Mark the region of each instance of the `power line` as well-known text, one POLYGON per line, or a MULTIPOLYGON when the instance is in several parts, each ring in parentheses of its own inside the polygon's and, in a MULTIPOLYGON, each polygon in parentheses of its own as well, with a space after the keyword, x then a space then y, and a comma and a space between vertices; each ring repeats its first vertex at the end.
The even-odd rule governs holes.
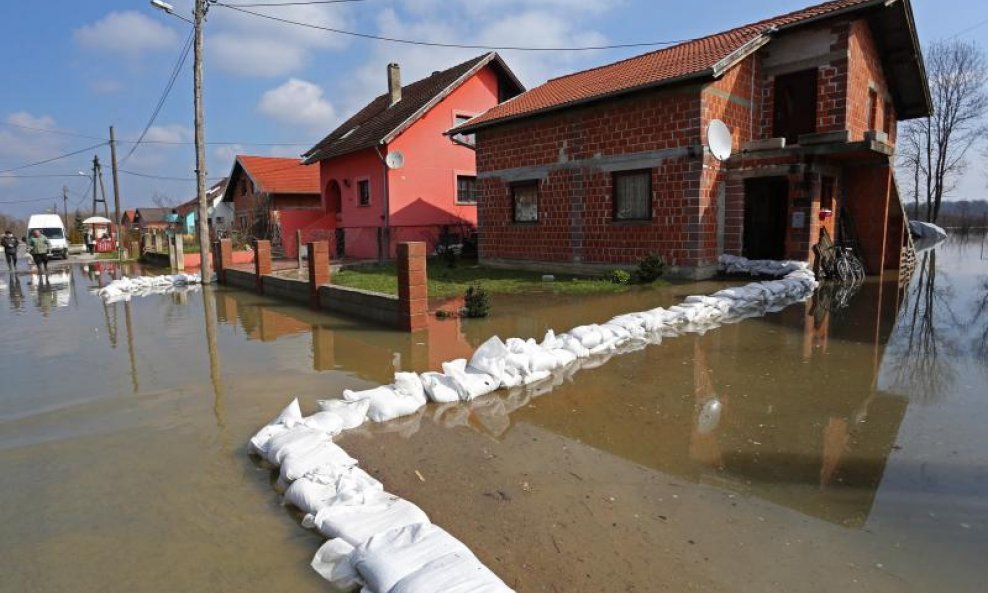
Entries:
POLYGON ((962 30, 950 37, 950 39, 955 39, 963 35, 988 23, 988 19, 985 19, 970 26, 962 30))
POLYGON ((107 142, 103 142, 72 152, 54 157, 31 163, 3 170, 0 170, 0 174, 32 167, 63 159, 72 156, 98 148, 107 144, 107 142))
POLYGON ((285 6, 308 5, 329 4, 358 2, 362 2, 366 0, 311 0, 309 1, 279 2, 265 3, 244 3, 236 4, 237 7, 272 7, 285 6))
POLYGON ((159 114, 179 75, 186 62, 190 50, 193 42, 193 32, 190 32, 182 51, 175 65, 164 90, 150 117, 141 134, 128 153, 119 163, 124 164, 134 153, 140 145, 159 114))
POLYGON ((94 136, 57 129, 51 128, 45 128, 12 123, 8 122, 0 122, 0 125, 27 130, 37 131, 52 134, 98 140, 104 141, 108 139, 102 137, 94 136))
POLYGON ((542 51, 585 51, 619 49, 665 45, 674 45, 682 42, 682 40, 618 44, 593 46, 559 47, 498 46, 470 44, 441 43, 390 37, 344 30, 296 21, 243 9, 236 5, 232 5, 216 1, 215 5, 234 10, 246 14, 278 22, 344 35, 367 39, 403 44, 436 47, 467 49, 527 51, 537 52, 542 51))
POLYGON ((13 204, 28 203, 45 201, 52 200, 58 200, 62 198, 62 196, 54 196, 50 197, 39 198, 18 200, 4 201, 0 201, 0 204, 13 204))
POLYGON ((30 174, 26 175, 0 175, 0 179, 9 179, 32 178, 59 178, 78 177, 78 174, 30 174))
MULTIPOLYGON (((118 172, 138 177, 163 180, 186 181, 195 181, 196 177, 187 177, 165 176, 136 172, 122 169, 118 169, 118 172)), ((209 177, 207 179, 220 179, 223 177, 209 177)))

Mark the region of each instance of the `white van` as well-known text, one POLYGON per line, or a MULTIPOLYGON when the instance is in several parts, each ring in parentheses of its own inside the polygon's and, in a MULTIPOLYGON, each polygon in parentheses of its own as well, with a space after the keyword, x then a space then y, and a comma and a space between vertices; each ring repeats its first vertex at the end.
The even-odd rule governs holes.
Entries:
POLYGON ((28 238, 33 234, 34 230, 40 230, 42 234, 48 238, 51 246, 51 256, 56 257, 67 258, 68 252, 68 241, 64 225, 60 217, 54 214, 36 214, 30 216, 28 226, 28 238))

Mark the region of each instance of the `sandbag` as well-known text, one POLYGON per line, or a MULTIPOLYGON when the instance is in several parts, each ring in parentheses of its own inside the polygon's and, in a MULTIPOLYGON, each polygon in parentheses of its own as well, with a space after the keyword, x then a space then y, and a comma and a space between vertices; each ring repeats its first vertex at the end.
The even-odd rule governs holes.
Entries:
POLYGON ((429 523, 429 519, 424 512, 411 502, 387 493, 380 501, 361 505, 336 505, 324 507, 302 525, 313 526, 327 538, 341 538, 355 546, 384 531, 416 523, 429 523))
POLYGON ((286 490, 284 496, 285 502, 308 514, 315 514, 325 506, 340 505, 354 506, 380 502, 385 495, 382 484, 358 467, 346 467, 334 468, 324 467, 319 469, 320 473, 306 476, 296 480, 286 490))
POLYGON ((467 367, 465 359, 457 359, 442 364, 443 371, 455 384, 460 395, 461 400, 468 401, 491 392, 498 388, 500 384, 494 377, 478 370, 467 367))
POLYGON ((338 467, 353 467, 358 463, 341 448, 331 441, 325 440, 313 448, 304 450, 296 448, 284 457, 280 470, 280 475, 284 480, 289 482, 300 478, 315 469, 323 466, 338 467))
POLYGON ((353 591, 363 585, 356 571, 349 560, 354 548, 351 544, 341 539, 330 539, 319 548, 310 564, 312 568, 333 586, 337 590, 343 592, 353 591))
POLYGON ((349 430, 358 427, 364 423, 370 404, 368 400, 353 401, 353 402, 340 399, 318 400, 317 404, 323 412, 336 414, 341 419, 342 430, 349 430))
POLYGON ((391 589, 389 593, 513 593, 513 590, 477 559, 472 553, 468 554, 455 552, 438 558, 427 563, 420 569, 406 576, 391 589))
POLYGON ((287 455, 294 452, 303 452, 313 448, 329 439, 328 435, 319 430, 297 425, 289 430, 270 439, 267 445, 267 450, 264 456, 267 461, 279 467, 287 455))
POLYGON ((326 433, 330 436, 337 436, 343 429, 343 420, 337 413, 323 411, 304 418, 300 423, 303 426, 320 430, 326 433))
POLYGON ((459 393, 457 389, 456 384, 452 379, 441 373, 433 372, 426 372, 419 375, 425 391, 431 401, 439 403, 447 403, 459 401, 459 393))
POLYGON ((426 404, 426 399, 424 393, 413 395, 406 395, 401 393, 392 384, 362 391, 345 390, 342 397, 348 401, 357 401, 366 400, 370 402, 367 414, 367 418, 374 422, 383 422, 413 413, 426 404))
POLYGON ((370 591, 390 591, 403 578, 420 569, 429 562, 452 553, 457 553, 466 556, 474 556, 467 547, 441 528, 430 523, 406 525, 377 534, 356 546, 350 557, 350 562, 370 591))
POLYGON ((287 406, 269 423, 258 431, 250 440, 248 444, 249 453, 264 456, 267 450, 267 445, 271 438, 286 431, 298 422, 302 420, 302 415, 297 397, 287 406))

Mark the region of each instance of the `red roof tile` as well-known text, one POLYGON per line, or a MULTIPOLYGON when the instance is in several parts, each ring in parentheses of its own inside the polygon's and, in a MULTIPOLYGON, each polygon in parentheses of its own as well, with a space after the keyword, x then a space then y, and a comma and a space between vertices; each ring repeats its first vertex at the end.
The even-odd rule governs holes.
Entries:
POLYGON ((319 175, 319 167, 303 165, 298 159, 288 158, 269 157, 238 155, 237 160, 257 186, 258 191, 271 194, 277 193, 292 194, 320 194, 319 175))
POLYGON ((881 4, 881 0, 833 0, 828 2, 659 50, 610 64, 553 79, 489 110, 461 126, 458 130, 479 127, 503 119, 512 119, 606 96, 671 83, 682 79, 715 75, 714 67, 750 42, 756 41, 769 27, 784 28, 798 25, 817 18, 832 16, 837 13, 881 4))

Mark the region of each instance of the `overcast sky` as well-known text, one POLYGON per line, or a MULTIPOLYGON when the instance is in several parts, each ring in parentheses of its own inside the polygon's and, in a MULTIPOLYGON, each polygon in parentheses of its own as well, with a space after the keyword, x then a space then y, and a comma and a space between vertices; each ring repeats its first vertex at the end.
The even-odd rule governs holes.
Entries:
MULTIPOLYGON (((138 0, 49 0, 42 2, 0 1, 0 82, 0 171, 83 149, 106 137, 108 125, 115 124, 123 160, 147 123, 191 30, 189 25, 138 0)), ((386 90, 385 64, 400 62, 404 81, 409 82, 483 52, 479 50, 401 45, 300 28, 213 6, 206 28, 205 101, 207 141, 232 143, 209 145, 207 155, 209 177, 226 176, 236 153, 297 156, 372 97, 386 90)), ((714 32, 806 6, 812 0, 708 0, 701 2, 666 0, 366 0, 361 2, 249 9, 297 21, 380 35, 440 42, 503 46, 577 46, 678 40, 714 32)), ((124 208, 149 204, 154 191, 184 201, 194 195, 190 56, 146 140, 122 165, 121 188, 124 208), (177 179, 151 179, 134 173, 177 179)), ((83 205, 88 180, 77 172, 89 170, 94 153, 107 164, 105 179, 110 194, 109 151, 106 146, 40 166, 0 174, 0 211, 24 216, 61 203, 62 185, 69 186, 70 206, 83 205)), ((971 40, 988 39, 988 3, 983 0, 913 0, 922 42, 958 35, 971 40)), ((585 52, 501 52, 525 84, 532 87, 550 77, 646 52, 648 48, 585 52)), ((973 166, 955 197, 988 198, 983 162, 973 166)), ((176 12, 189 16, 192 0, 175 0, 176 12)), ((259 0, 228 0, 229 4, 248 4, 259 0)))

